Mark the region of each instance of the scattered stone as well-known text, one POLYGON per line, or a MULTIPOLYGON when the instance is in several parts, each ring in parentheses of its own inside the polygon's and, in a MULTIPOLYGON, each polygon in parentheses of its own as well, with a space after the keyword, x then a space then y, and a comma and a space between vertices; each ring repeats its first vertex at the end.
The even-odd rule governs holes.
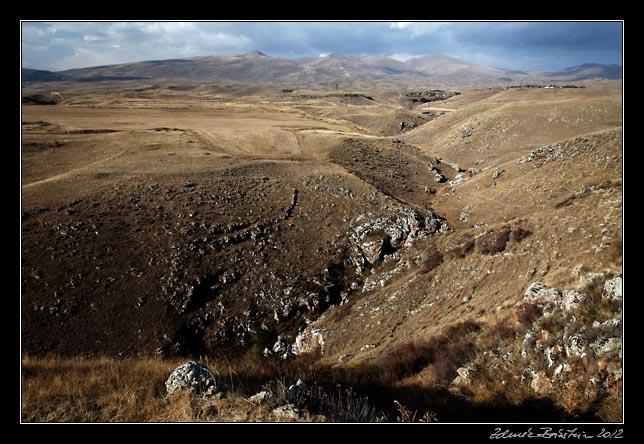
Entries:
POLYGON ((469 204, 464 207, 463 208, 459 217, 459 221, 466 222, 468 221, 470 217, 469 210, 473 209, 473 205, 469 204))
POLYGON ((492 179, 495 180, 499 178, 505 171, 504 169, 499 169, 495 170, 492 176, 492 179))
POLYGON ((287 404, 273 409, 272 413, 276 418, 281 419, 291 419, 296 420, 305 418, 305 410, 297 407, 293 404, 287 404))
POLYGON ((256 404, 261 404, 263 403, 274 396, 272 392, 269 390, 263 390, 258 393, 250 397, 248 400, 256 404))
POLYGON ((465 366, 457 369, 457 372, 458 376, 452 381, 452 385, 462 385, 470 383, 469 378, 470 376, 474 370, 473 367, 469 366, 465 366))
POLYGON ((461 184, 465 182, 470 178, 460 173, 456 175, 454 179, 448 182, 449 184, 453 186, 461 184))
POLYGON ((602 294, 602 299, 612 301, 622 301, 622 276, 620 275, 606 281, 605 281, 602 294))

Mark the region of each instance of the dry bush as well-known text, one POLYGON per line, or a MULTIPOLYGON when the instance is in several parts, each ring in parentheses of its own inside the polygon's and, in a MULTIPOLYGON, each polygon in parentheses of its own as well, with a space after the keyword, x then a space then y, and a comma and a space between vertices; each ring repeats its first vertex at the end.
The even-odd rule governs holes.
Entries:
POLYGON ((523 302, 516 307, 514 312, 516 321, 524 327, 527 328, 531 326, 535 320, 539 318, 542 314, 542 309, 538 305, 526 302, 523 302))
POLYGON ((444 259, 442 254, 437 249, 433 249, 428 253, 427 257, 423 263, 419 273, 425 274, 442 264, 444 259))
POLYGON ((406 342, 399 346, 388 356, 369 367, 365 366, 363 372, 378 375, 381 384, 391 384, 417 374, 426 368, 430 368, 429 376, 434 384, 448 385, 456 375, 456 369, 474 358, 477 351, 475 344, 475 335, 481 328, 477 323, 468 320, 457 324, 447 329, 442 334, 424 341, 406 342))
POLYGON ((465 257, 474 250, 475 244, 474 238, 470 235, 466 235, 462 237, 462 242, 458 244, 453 246, 446 251, 447 258, 452 259, 460 259, 465 257))
POLYGON ((498 345, 498 341, 503 341, 512 340, 516 338, 517 332, 515 326, 510 323, 507 319, 502 319, 494 323, 490 328, 486 330, 487 335, 495 340, 498 345))
POLYGON ((524 239, 533 234, 530 230, 527 230, 520 227, 516 227, 511 230, 510 236, 510 240, 514 242, 520 242, 524 239))
POLYGON ((509 227, 504 227, 500 230, 487 233, 480 237, 476 241, 476 246, 481 254, 491 255, 502 252, 504 251, 510 238, 511 231, 509 227))

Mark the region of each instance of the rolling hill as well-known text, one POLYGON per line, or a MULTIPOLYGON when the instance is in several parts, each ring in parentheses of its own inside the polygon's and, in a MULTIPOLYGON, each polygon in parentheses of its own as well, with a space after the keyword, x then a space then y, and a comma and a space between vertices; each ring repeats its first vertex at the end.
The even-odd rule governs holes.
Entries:
POLYGON ((208 56, 140 62, 83 68, 54 72, 22 68, 22 82, 39 82, 68 81, 85 82, 143 80, 164 81, 176 80, 202 82, 206 81, 285 85, 330 85, 339 84, 352 87, 425 85, 429 82, 435 85, 454 86, 493 85, 515 83, 544 83, 556 81, 572 82, 594 78, 619 79, 622 74, 622 66, 615 65, 586 64, 553 72, 526 72, 487 67, 440 54, 435 54, 412 58, 404 62, 381 56, 368 56, 356 54, 333 54, 328 56, 290 60, 269 56, 258 51, 254 51, 241 55, 208 56))

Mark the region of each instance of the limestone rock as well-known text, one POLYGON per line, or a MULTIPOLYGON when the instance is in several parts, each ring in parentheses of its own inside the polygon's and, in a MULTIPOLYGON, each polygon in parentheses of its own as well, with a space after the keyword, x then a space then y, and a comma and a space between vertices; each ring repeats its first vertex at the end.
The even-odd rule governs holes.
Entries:
POLYGON ((272 392, 269 390, 263 390, 247 399, 249 400, 249 401, 256 404, 261 404, 274 396, 272 392))
POLYGON ((313 352, 318 349, 323 349, 325 341, 324 334, 319 329, 311 328, 312 329, 307 328, 296 337, 295 342, 292 347, 292 353, 296 355, 313 352))
POLYGON ((289 346, 281 335, 279 335, 271 350, 272 352, 271 354, 283 358, 281 359, 286 359, 292 355, 291 347, 289 346))
POLYGON ((171 395, 186 390, 194 394, 208 397, 223 393, 224 389, 223 383, 217 379, 213 373, 203 364, 192 361, 188 362, 176 368, 173 371, 165 382, 166 390, 171 395))
POLYGON ((602 294, 602 300, 618 301, 622 302, 622 276, 620 275, 606 281, 605 281, 602 294))
POLYGON ((551 393, 553 387, 552 383, 549 378, 544 371, 538 371, 533 377, 530 386, 537 394, 544 395, 551 393))
POLYGON ((380 259, 385 241, 383 238, 378 240, 373 240, 365 242, 361 245, 361 250, 366 259, 369 263, 373 265, 380 259))
POLYGON ((463 183, 469 179, 470 178, 466 176, 460 173, 456 175, 453 180, 449 181, 448 183, 453 186, 458 185, 463 183))
POLYGON ((562 295, 562 305, 565 310, 574 310, 578 309, 580 304, 585 300, 587 296, 578 292, 574 290, 563 290, 562 295))
POLYGON ((533 282, 526 291, 524 295, 524 302, 527 302, 541 305, 550 304, 558 304, 561 298, 561 292, 555 288, 551 288, 539 282, 533 282))

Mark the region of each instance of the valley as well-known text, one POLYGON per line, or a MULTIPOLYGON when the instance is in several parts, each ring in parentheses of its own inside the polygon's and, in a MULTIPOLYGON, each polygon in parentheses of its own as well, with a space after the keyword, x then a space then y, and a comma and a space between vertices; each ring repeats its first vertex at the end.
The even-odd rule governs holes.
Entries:
MULTIPOLYGON (((71 79, 23 84, 23 97, 59 93, 63 99, 55 106, 23 103, 21 161, 21 348, 24 366, 37 369, 23 380, 23 390, 37 379, 44 358, 131 361, 153 359, 166 366, 190 359, 204 361, 224 374, 224 364, 242 383, 237 397, 249 397, 279 374, 294 380, 349 385, 394 420, 396 398, 418 413, 433 411, 440 422, 495 421, 495 405, 504 406, 507 421, 524 421, 540 410, 546 420, 621 421, 623 195, 622 80, 581 80, 582 88, 542 88, 491 86, 366 86, 367 82, 345 85, 255 84, 195 80, 183 83, 137 79, 85 82, 71 79), (591 355, 604 366, 594 374, 582 356, 591 355), (410 100, 441 94, 437 101, 410 100), (565 302, 575 291, 577 303, 565 302)), ((205 409, 182 420, 273 421, 271 415, 210 416, 205 409)), ((44 411, 31 394, 22 405, 31 420, 43 419, 44 411)), ((143 76, 123 69, 95 75, 143 76)), ((214 400, 220 413, 235 397, 214 400)), ((156 410, 153 416, 135 420, 173 420, 156 410)))

